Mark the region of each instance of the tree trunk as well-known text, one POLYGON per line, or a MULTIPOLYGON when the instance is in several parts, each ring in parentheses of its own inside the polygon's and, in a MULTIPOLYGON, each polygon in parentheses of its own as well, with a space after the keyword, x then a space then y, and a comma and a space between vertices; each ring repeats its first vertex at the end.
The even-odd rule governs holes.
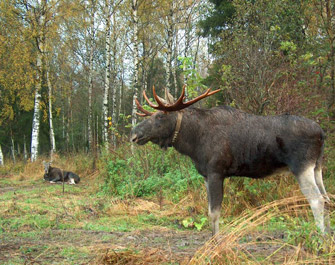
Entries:
POLYGON ((52 161, 53 155, 56 151, 56 147, 54 131, 53 125, 52 106, 52 88, 49 73, 49 71, 47 71, 47 81, 48 87, 49 105, 49 120, 50 134, 49 132, 50 140, 51 149, 50 152, 50 157, 52 161))
POLYGON ((13 136, 11 136, 11 148, 12 158, 14 165, 16 162, 15 151, 15 147, 14 140, 13 136))
POLYGON ((24 152, 24 161, 27 161, 28 157, 27 149, 26 144, 26 138, 24 134, 23 152, 24 152))
POLYGON ((134 31, 134 72, 133 87, 133 91, 132 112, 132 127, 136 127, 135 126, 137 122, 137 114, 136 116, 137 109, 135 101, 136 98, 138 98, 139 91, 138 86, 139 66, 139 60, 138 39, 138 1, 136 0, 132 0, 133 21, 134 31))
POLYGON ((332 97, 331 104, 329 105, 333 106, 335 102, 335 41, 333 40, 332 39, 331 48, 330 58, 331 64, 330 62, 331 67, 330 72, 330 83, 332 94, 332 95, 331 99, 332 97))
POLYGON ((34 113, 33 116, 32 132, 31 141, 31 162, 37 161, 36 160, 38 156, 39 139, 40 119, 40 114, 41 86, 42 80, 41 76, 42 72, 42 54, 38 51, 37 58, 37 81, 35 91, 34 113))
POLYGON ((166 78, 166 84, 168 91, 171 91, 171 87, 172 67, 172 63, 173 43, 173 26, 174 28, 173 21, 173 10, 172 7, 169 11, 168 17, 167 19, 168 23, 167 34, 167 62, 166 69, 167 73, 166 78))
POLYGON ((175 89, 174 92, 175 98, 178 98, 178 86, 177 77, 178 63, 177 59, 178 55, 178 29, 176 29, 176 35, 175 33, 176 38, 174 52, 175 56, 174 57, 174 67, 173 72, 174 88, 175 89))
POLYGON ((70 126, 71 109, 71 92, 68 96, 68 105, 67 112, 66 129, 66 149, 69 153, 70 149, 70 128, 71 124, 70 126))
POLYGON ((4 166, 4 160, 2 151, 1 144, 0 145, 0 166, 4 166))
POLYGON ((90 24, 90 41, 89 62, 89 72, 88 81, 89 85, 88 92, 88 140, 88 146, 89 150, 92 150, 93 140, 92 121, 93 123, 92 116, 92 101, 93 81, 93 63, 94 43, 94 26, 95 6, 95 1, 93 0, 91 2, 91 12, 90 17, 91 15, 90 24))
MULTIPOLYGON (((116 67, 117 61, 116 63, 117 53, 117 45, 116 47, 117 41, 115 28, 116 22, 116 17, 114 13, 113 18, 113 23, 114 27, 113 34, 113 53, 112 51, 113 57, 113 62, 112 85, 112 125, 114 129, 116 129, 117 119, 117 84, 116 77, 117 79, 116 67)), ((112 134, 112 139, 113 147, 116 148, 116 138, 115 131, 113 131, 112 134)))
POLYGON ((108 139, 108 99, 110 83, 111 66, 110 63, 110 44, 111 40, 110 31, 110 22, 111 22, 108 5, 108 1, 105 1, 105 57, 106 66, 105 69, 105 82, 103 100, 102 112, 103 116, 103 137, 102 139, 105 147, 107 151, 108 149, 109 144, 108 139))

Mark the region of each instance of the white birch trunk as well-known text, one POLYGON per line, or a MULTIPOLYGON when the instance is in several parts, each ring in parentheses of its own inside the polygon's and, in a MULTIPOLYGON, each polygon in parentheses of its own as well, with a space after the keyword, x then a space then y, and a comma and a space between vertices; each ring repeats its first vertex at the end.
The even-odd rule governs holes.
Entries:
MULTIPOLYGON (((124 65, 122 65, 121 68, 121 78, 120 82, 121 84, 119 86, 119 99, 117 107, 117 120, 122 110, 121 108, 122 108, 123 99, 124 83, 124 74, 125 70, 124 69, 124 65)), ((117 121, 118 123, 118 120, 117 121)))
POLYGON ((4 166, 4 161, 2 149, 0 144, 0 166, 4 166))
POLYGON ((139 91, 138 90, 138 86, 139 66, 139 59, 138 38, 138 1, 136 0, 132 0, 132 4, 134 33, 134 68, 133 91, 132 112, 132 127, 134 128, 137 122, 137 114, 136 116, 137 109, 135 101, 135 98, 138 98, 139 91))
POLYGON ((93 80, 93 61, 94 41, 94 24, 95 8, 95 4, 94 0, 92 0, 91 3, 91 11, 90 32, 90 44, 89 65, 89 72, 88 81, 89 85, 88 92, 88 140, 88 147, 91 151, 93 147, 93 141, 92 120, 92 100, 93 80))
POLYGON ((31 141, 31 162, 37 161, 36 160, 38 156, 39 139, 40 119, 40 109, 41 91, 40 93, 41 88, 41 84, 42 80, 41 76, 42 60, 42 54, 38 51, 37 58, 37 81, 35 91, 34 113, 33 116, 32 132, 31 141))
MULTIPOLYGON (((43 41, 45 40, 44 24, 45 20, 45 14, 46 13, 42 12, 41 17, 37 21, 37 25, 36 25, 39 35, 40 36, 36 37, 38 49, 37 53, 36 64, 37 72, 36 79, 35 96, 34 105, 33 122, 32 126, 31 147, 31 162, 37 161, 38 153, 39 141, 40 119, 40 103, 41 99, 42 77, 42 60, 44 53, 44 45, 43 41)), ((38 0, 37 3, 37 8, 44 10, 46 2, 38 0)))
POLYGON ((173 78, 174 82, 175 94, 175 98, 178 98, 178 90, 177 75, 178 61, 177 63, 178 51, 178 29, 176 29, 176 33, 175 36, 176 36, 174 52, 175 53, 174 60, 173 78))
POLYGON ((108 99, 110 83, 110 75, 111 71, 110 58, 110 44, 111 40, 110 33, 110 21, 111 23, 108 5, 108 1, 105 1, 105 55, 106 64, 105 73, 105 84, 104 89, 103 104, 102 108, 103 118, 103 141, 106 149, 107 151, 109 146, 108 137, 108 99))
POLYGON ((47 80, 48 88, 49 106, 49 124, 50 130, 49 134, 50 138, 50 144, 51 146, 50 155, 52 161, 53 155, 56 151, 55 135, 54 134, 53 124, 52 107, 52 87, 49 75, 49 71, 47 71, 47 80))
POLYGON ((173 10, 174 9, 170 8, 167 20, 168 24, 167 33, 167 62, 166 69, 167 73, 166 78, 166 82, 168 91, 171 91, 171 82, 172 70, 172 66, 173 40, 173 10))
MULTIPOLYGON (((113 34, 113 74, 112 90, 113 88, 112 95, 112 127, 113 125, 115 129, 116 128, 117 120, 117 94, 117 87, 116 76, 117 78, 116 69, 116 65, 117 47, 116 45, 117 41, 115 28, 116 22, 116 17, 114 13, 113 18, 113 23, 114 27, 113 34)), ((112 141, 114 149, 116 148, 116 139, 115 132, 113 132, 112 135, 112 141)))
POLYGON ((24 152, 24 161, 27 161, 28 157, 27 149, 26 142, 26 137, 24 134, 23 152, 24 152))
MULTIPOLYGON (((191 16, 190 16, 186 23, 185 43, 184 56, 186 59, 189 55, 189 51, 191 43, 191 16)), ((184 81, 183 83, 187 85, 188 80, 188 76, 185 74, 184 75, 184 81)), ((188 90, 186 85, 185 92, 185 101, 188 97, 188 90)), ((184 74, 186 70, 186 66, 184 64, 183 69, 184 74)))
POLYGON ((66 128, 66 147, 67 151, 70 151, 70 127, 71 111, 71 95, 69 95, 68 98, 68 107, 67 111, 66 128))

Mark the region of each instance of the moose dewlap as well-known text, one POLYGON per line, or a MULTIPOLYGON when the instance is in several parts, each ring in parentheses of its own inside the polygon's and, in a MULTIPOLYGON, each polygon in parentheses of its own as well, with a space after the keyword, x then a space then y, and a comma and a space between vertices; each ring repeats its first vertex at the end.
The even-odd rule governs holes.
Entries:
POLYGON ((213 235, 219 232, 219 218, 223 195, 223 182, 226 177, 235 176, 242 176, 254 178, 262 178, 272 174, 279 170, 288 169, 294 174, 300 186, 302 192, 306 197, 310 205, 317 225, 322 233, 330 231, 328 212, 324 214, 325 202, 329 200, 324 187, 322 177, 322 160, 324 144, 324 132, 317 123, 309 119, 292 115, 260 116, 249 114, 227 106, 221 106, 208 109, 195 108, 190 106, 201 99, 219 92, 207 90, 204 94, 188 102, 183 102, 185 90, 184 86, 181 97, 174 103, 166 92, 168 103, 157 96, 154 87, 153 92, 157 105, 151 103, 143 91, 144 97, 150 106, 158 111, 153 113, 146 110, 136 101, 139 110, 143 112, 140 116, 149 116, 132 130, 131 140, 136 143, 142 145, 150 141, 164 148, 173 146, 177 151, 190 157, 193 161, 199 173, 204 177, 208 196, 209 214, 211 221, 213 235))

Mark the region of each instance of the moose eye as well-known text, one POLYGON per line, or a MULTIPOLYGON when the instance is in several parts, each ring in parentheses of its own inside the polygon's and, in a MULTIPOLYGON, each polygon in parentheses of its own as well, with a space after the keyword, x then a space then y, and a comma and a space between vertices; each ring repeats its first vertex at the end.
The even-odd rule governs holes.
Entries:
POLYGON ((158 115, 157 118, 159 120, 161 120, 165 118, 165 115, 158 115))

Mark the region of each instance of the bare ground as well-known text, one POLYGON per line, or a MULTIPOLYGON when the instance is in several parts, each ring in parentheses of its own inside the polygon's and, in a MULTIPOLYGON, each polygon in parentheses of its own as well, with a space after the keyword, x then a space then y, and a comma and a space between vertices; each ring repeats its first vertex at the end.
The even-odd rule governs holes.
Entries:
MULTIPOLYGON (((24 183, 18 186, 0 187, 0 207, 5 207, 9 210, 0 211, 0 225, 12 221, 10 230, 6 226, 0 227, 0 264, 188 264, 196 252, 208 244, 211 234, 208 228, 203 231, 174 229, 163 225, 157 225, 137 228, 131 231, 101 231, 79 228, 61 228, 53 226, 40 227, 36 226, 21 226, 15 232, 15 218, 19 218, 26 214, 32 215, 36 212, 22 211, 16 211, 16 203, 29 199, 37 199, 44 203, 48 198, 52 203, 52 197, 56 196, 49 187, 47 183, 38 182, 31 185, 24 183), (10 194, 17 194, 15 199, 9 202, 4 196, 10 194), (10 217, 1 214, 9 212, 10 217), (22 194, 23 190, 29 193, 22 194)), ((286 234, 282 232, 249 233, 239 244, 236 248, 243 248, 243 255, 250 256, 250 262, 257 264, 257 257, 275 257, 271 260, 279 264, 289 260, 285 257, 295 257, 306 255, 304 248, 300 246, 294 247, 287 247, 281 243, 286 234)), ((98 208, 87 198, 87 207, 83 208, 76 206, 78 212, 92 211, 92 215, 84 214, 77 218, 74 214, 69 216, 56 212, 57 218, 68 218, 75 221, 84 218, 97 218, 104 210, 100 213, 98 208)), ((71 193, 71 188, 67 185, 66 190, 72 195, 68 198, 85 199, 88 187, 83 186, 78 188, 77 192, 71 193)), ((122 217, 125 212, 120 213, 116 208, 115 213, 122 217)), ((144 213, 151 214, 146 209, 144 213)), ((50 208, 57 210, 57 206, 50 208)), ((108 215, 112 217, 113 211, 108 215)), ((58 194, 60 189, 57 189, 58 194)))
MULTIPOLYGON (((130 232, 102 232, 72 229, 70 230, 47 230, 35 240, 19 238, 0 238, 0 263, 11 260, 15 256, 29 264, 65 264, 69 262, 69 258, 61 255, 62 249, 66 246, 74 246, 79 249, 86 249, 87 255, 81 261, 77 260, 81 264, 95 264, 107 257, 110 253, 114 253, 118 256, 127 255, 131 253, 143 252, 143 254, 137 257, 143 259, 143 255, 147 253, 155 254, 166 262, 182 263, 186 262, 192 257, 196 250, 204 244, 209 237, 209 232, 177 232, 169 230, 146 230, 130 232), (23 251, 25 249, 30 251, 23 251)), ((142 263, 138 259, 137 262, 142 263)))
MULTIPOLYGON (((195 231, 179 231, 162 227, 131 231, 132 232, 118 232, 94 231, 83 229, 56 229, 50 228, 33 231, 29 228, 21 228, 17 233, 12 231, 8 232, 0 226, 0 264, 149 264, 164 263, 175 264, 187 263, 198 249, 210 238, 210 231, 208 230, 199 232, 195 231), (27 236, 24 236, 25 231, 27 232, 27 236), (33 232, 33 236, 28 234, 33 232)), ((6 187, 0 187, 0 197, 8 192, 16 194, 23 190, 28 191, 45 187, 46 183, 40 183, 36 185, 25 185, 6 187)), ((22 195, 20 195, 18 200, 22 199, 22 195)))

